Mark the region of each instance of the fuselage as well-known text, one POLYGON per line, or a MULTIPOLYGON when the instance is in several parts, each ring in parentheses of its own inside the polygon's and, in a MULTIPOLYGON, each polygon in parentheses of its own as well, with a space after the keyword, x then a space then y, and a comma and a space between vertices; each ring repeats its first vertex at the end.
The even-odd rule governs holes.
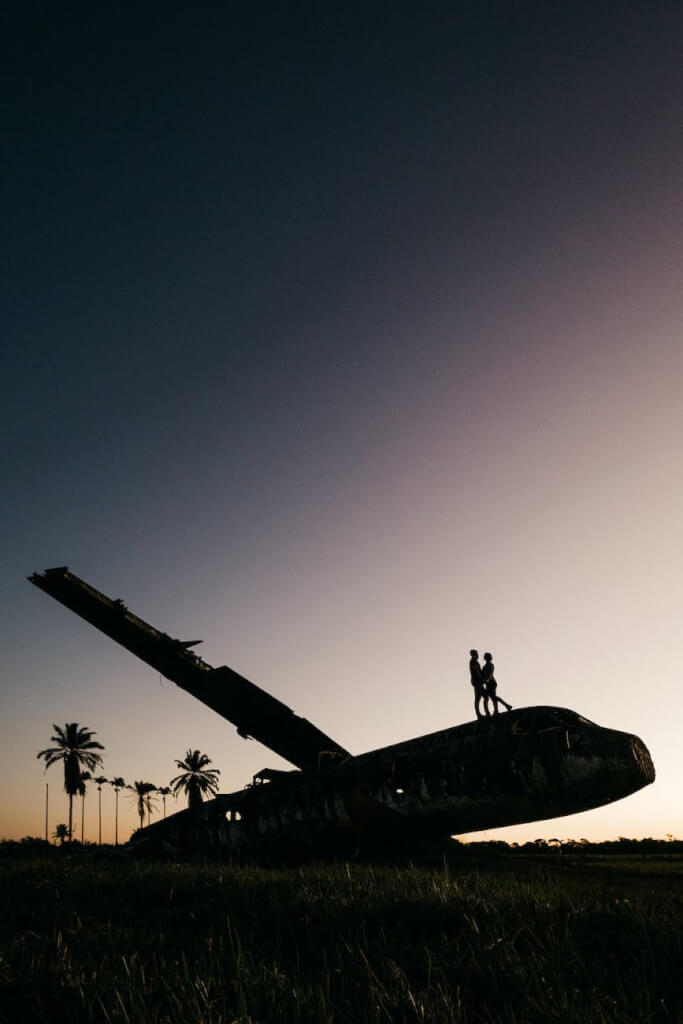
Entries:
MULTIPOLYGON (((569 709, 535 706, 454 727, 356 756, 321 758, 320 770, 264 773, 271 781, 254 783, 238 793, 220 796, 202 807, 204 841, 233 853, 299 854, 356 845, 364 841, 387 842, 461 834, 581 812, 627 796, 654 780, 654 769, 647 749, 638 737, 598 726, 569 709)), ((183 845, 198 831, 198 822, 186 811, 157 825, 183 845)))

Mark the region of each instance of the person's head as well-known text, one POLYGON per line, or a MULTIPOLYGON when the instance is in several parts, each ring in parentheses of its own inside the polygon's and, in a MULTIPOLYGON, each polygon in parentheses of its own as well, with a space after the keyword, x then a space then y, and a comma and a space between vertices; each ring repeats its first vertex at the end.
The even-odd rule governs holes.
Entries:
POLYGON ((491 653, 487 652, 483 655, 485 661, 489 662, 493 659, 491 653))
POLYGON ((478 652, 476 649, 472 649, 471 651, 470 649, 470 656, 473 658, 478 658, 478 652))

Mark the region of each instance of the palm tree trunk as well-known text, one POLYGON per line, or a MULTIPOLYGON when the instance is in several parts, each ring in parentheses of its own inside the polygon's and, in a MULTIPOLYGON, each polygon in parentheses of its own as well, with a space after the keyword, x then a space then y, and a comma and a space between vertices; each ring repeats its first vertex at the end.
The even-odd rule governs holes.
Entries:
POLYGON ((101 833, 101 784, 98 788, 98 816, 99 820, 98 829, 98 845, 101 845, 102 842, 101 833))
POLYGON ((48 808, 49 788, 49 784, 46 783, 45 809, 45 838, 46 842, 49 842, 48 835, 48 808))
POLYGON ((118 846, 118 802, 119 792, 117 788, 115 791, 115 845, 118 846))
POLYGON ((84 845, 84 813, 85 793, 82 796, 82 809, 81 832, 81 844, 84 845))
POLYGON ((69 793, 69 843, 72 843, 73 831, 73 794, 69 793))

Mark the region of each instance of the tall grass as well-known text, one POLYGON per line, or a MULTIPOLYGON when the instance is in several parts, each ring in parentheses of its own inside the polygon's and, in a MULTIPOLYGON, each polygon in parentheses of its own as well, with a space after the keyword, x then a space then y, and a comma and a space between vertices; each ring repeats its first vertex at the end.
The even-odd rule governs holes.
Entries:
POLYGON ((205 1024, 292 1022, 414 1022, 632 1024, 683 1021, 681 898, 665 890, 631 893, 622 879, 616 888, 548 869, 512 875, 502 863, 489 870, 465 864, 443 867, 318 865, 282 870, 211 865, 89 861, 65 857, 0 863, 0 882, 7 906, 1 920, 0 1019, 10 1021, 201 1022, 205 1024))

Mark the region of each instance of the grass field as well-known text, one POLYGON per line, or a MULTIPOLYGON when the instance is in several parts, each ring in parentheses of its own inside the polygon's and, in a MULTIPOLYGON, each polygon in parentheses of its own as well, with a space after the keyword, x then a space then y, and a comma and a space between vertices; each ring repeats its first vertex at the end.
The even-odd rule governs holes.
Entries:
POLYGON ((354 1022, 574 1022, 580 1024, 639 1024, 683 1021, 683 858, 592 858, 547 860, 457 857, 436 866, 337 864, 274 869, 195 863, 151 863, 53 852, 52 856, 4 856, 0 861, 4 910, 0 919, 0 1020, 9 1022, 108 1021, 139 1022, 354 1022))

